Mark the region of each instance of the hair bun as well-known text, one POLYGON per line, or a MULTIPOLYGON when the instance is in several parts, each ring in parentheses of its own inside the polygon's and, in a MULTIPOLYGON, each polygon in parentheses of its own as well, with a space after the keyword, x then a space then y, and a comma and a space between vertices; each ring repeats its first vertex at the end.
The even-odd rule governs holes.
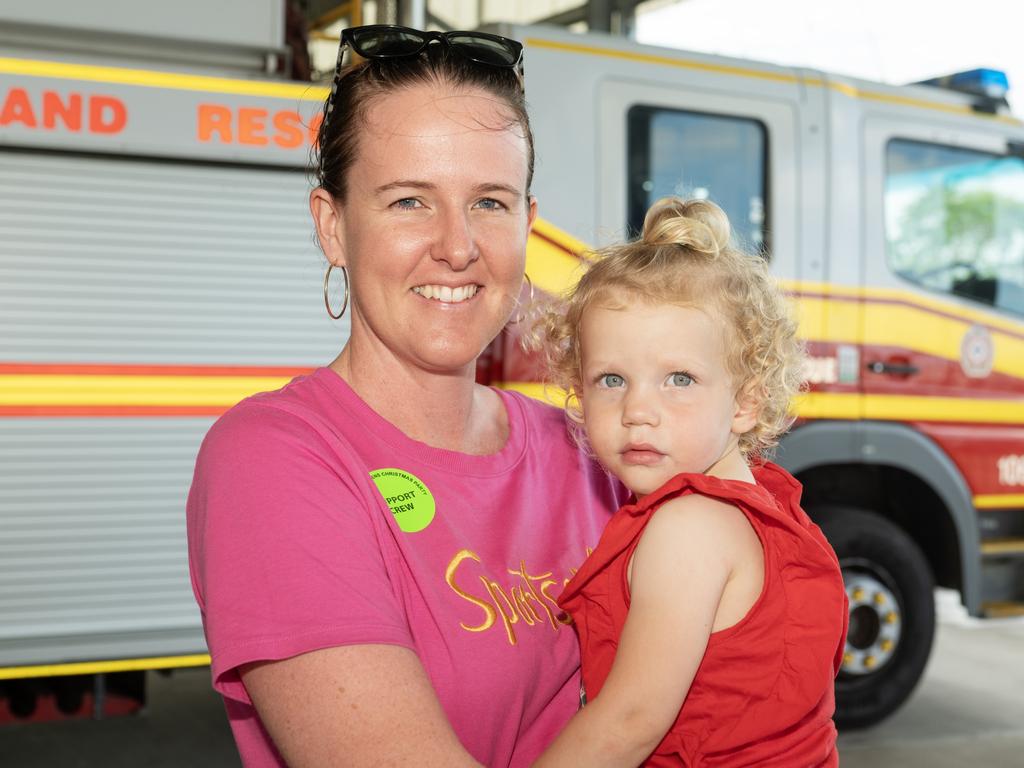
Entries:
POLYGON ((728 245, 730 238, 730 226, 726 215, 718 205, 706 200, 686 200, 676 197, 667 197, 654 202, 645 217, 641 238, 647 245, 676 245, 711 255, 716 255, 728 245))

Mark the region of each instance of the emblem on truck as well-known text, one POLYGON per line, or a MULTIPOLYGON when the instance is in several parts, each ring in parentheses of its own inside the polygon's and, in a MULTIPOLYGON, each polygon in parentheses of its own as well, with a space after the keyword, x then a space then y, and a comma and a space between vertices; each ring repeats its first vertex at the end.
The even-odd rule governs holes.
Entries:
POLYGON ((965 375, 971 378, 984 378, 989 375, 993 367, 994 349, 992 338, 987 328, 980 325, 972 325, 965 333, 961 343, 960 365, 965 375))

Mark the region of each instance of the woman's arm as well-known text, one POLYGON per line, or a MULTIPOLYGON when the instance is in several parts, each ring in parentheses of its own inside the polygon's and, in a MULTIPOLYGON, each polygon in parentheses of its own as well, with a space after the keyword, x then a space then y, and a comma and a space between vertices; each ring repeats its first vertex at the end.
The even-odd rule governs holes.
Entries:
POLYGON ((397 766, 412 765, 443 768, 479 765, 462 747, 449 724, 422 665, 410 649, 388 645, 353 645, 314 651, 280 661, 249 664, 240 669, 242 681, 275 745, 291 768, 338 766, 397 766))
POLYGON ((722 595, 733 570, 737 542, 746 542, 753 533, 740 510, 697 494, 668 501, 650 519, 632 559, 630 582, 631 604, 611 671, 599 695, 579 712, 535 765, 544 768, 555 766, 637 766, 651 753, 675 721, 705 651, 722 595))
POLYGON ((420 661, 409 648, 411 638, 406 615, 396 599, 376 523, 380 513, 365 486, 372 485, 356 458, 346 465, 346 444, 316 429, 314 420, 253 402, 235 408, 219 420, 204 441, 189 499, 189 554, 193 581, 213 659, 214 686, 227 698, 242 702, 248 692, 269 735, 291 766, 380 764, 475 765, 454 735, 420 661))

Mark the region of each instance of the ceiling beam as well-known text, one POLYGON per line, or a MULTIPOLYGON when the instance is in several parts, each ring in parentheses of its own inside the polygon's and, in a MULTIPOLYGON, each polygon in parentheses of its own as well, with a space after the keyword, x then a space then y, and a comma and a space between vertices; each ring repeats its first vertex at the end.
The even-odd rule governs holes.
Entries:
POLYGON ((362 0, 349 0, 336 4, 309 22, 309 31, 321 30, 333 24, 342 19, 349 19, 351 26, 359 26, 362 22, 362 0))

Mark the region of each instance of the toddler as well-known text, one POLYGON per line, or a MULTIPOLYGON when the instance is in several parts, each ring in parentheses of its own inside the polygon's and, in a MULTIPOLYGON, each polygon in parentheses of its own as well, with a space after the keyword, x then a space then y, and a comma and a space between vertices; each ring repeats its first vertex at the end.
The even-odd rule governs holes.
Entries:
POLYGON ((598 545, 564 589, 558 604, 571 615, 580 638, 585 704, 536 765, 540 766, 836 766, 833 681, 842 659, 847 617, 846 597, 837 560, 827 541, 799 506, 800 483, 764 457, 791 423, 789 402, 801 385, 803 353, 785 303, 763 260, 732 248, 727 216, 714 203, 665 198, 650 208, 640 240, 604 250, 567 299, 567 308, 547 316, 541 327, 555 381, 570 393, 567 409, 599 461, 635 494, 610 520, 598 545))

